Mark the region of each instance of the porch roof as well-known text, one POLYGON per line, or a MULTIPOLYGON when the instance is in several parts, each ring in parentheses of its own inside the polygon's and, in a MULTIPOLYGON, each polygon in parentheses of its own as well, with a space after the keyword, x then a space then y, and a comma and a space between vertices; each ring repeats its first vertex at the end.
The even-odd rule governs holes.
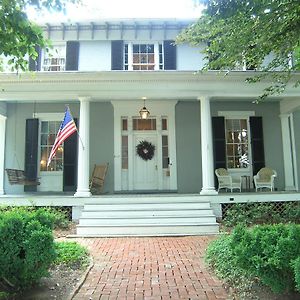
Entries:
MULTIPOLYGON (((193 71, 119 71, 86 72, 46 72, 15 74, 11 73, 4 73, 0 74, 0 101, 15 102, 30 102, 34 101, 43 102, 77 102, 79 97, 84 96, 89 96, 94 101, 127 100, 139 100, 143 97, 153 100, 194 100, 201 96, 209 96, 213 100, 250 100, 260 95, 263 89, 271 83, 267 81, 254 84, 249 84, 245 82, 246 78, 258 73, 250 71, 233 71, 228 73, 216 71, 201 72, 197 73, 193 71)), ((291 82, 284 93, 278 96, 274 96, 273 100, 290 99, 299 99, 300 95, 300 88, 292 88, 293 82, 291 82)), ((294 78, 300 79, 300 73, 295 73, 294 78)))

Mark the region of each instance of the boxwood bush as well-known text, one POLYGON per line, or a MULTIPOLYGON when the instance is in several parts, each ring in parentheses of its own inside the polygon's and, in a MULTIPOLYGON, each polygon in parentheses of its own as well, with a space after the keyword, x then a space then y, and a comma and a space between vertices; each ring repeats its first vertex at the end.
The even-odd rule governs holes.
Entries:
POLYGON ((8 284, 16 289, 21 288, 25 288, 37 282, 42 277, 47 275, 49 267, 56 257, 54 242, 52 233, 53 221, 49 212, 42 210, 29 211, 20 208, 11 210, 1 211, 0 216, 0 280, 8 284))
POLYGON ((273 225, 258 225, 251 228, 246 228, 238 225, 233 231, 231 245, 233 255, 236 260, 236 264, 246 272, 249 276, 258 277, 263 284, 270 287, 273 292, 278 293, 293 291, 298 286, 299 274, 300 240, 300 225, 292 224, 277 224, 273 225))

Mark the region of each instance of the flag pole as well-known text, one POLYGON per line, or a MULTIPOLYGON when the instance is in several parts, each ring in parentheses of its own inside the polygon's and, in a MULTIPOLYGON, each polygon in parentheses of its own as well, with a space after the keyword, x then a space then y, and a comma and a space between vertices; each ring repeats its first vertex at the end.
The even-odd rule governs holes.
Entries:
MULTIPOLYGON (((76 125, 76 131, 82 146, 83 150, 85 149, 84 145, 78 130, 77 126, 76 125)), ((75 119, 73 117, 70 110, 69 105, 66 105, 66 107, 69 111, 71 115, 73 120, 75 119)))

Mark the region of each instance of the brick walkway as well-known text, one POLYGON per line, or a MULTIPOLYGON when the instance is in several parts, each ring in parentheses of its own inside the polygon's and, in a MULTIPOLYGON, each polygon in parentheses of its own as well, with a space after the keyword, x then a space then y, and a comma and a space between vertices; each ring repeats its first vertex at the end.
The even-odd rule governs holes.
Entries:
POLYGON ((185 299, 228 299, 227 294, 222 285, 217 279, 209 274, 204 265, 203 256, 208 243, 214 237, 202 237, 181 237, 127 238, 108 238, 78 239, 79 242, 89 248, 94 258, 94 266, 91 270, 85 282, 74 299, 78 300, 87 299, 91 300, 100 299, 144 300, 185 299))

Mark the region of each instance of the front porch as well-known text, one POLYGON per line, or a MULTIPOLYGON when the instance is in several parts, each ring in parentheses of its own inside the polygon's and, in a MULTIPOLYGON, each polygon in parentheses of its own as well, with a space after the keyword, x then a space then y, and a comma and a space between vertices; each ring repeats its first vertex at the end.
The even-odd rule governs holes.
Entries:
POLYGON ((216 222, 216 218, 222 218, 222 207, 227 204, 232 203, 273 202, 289 202, 300 201, 300 193, 296 192, 276 191, 278 192, 268 192, 220 193, 216 195, 182 194, 145 194, 103 195, 88 197, 75 197, 71 194, 65 193, 42 193, 15 195, 6 195, 0 196, 0 205, 19 206, 39 206, 72 207, 72 219, 79 222, 77 229, 78 235, 85 236, 115 236, 126 235, 130 236, 189 235, 217 234, 219 230, 216 222))

